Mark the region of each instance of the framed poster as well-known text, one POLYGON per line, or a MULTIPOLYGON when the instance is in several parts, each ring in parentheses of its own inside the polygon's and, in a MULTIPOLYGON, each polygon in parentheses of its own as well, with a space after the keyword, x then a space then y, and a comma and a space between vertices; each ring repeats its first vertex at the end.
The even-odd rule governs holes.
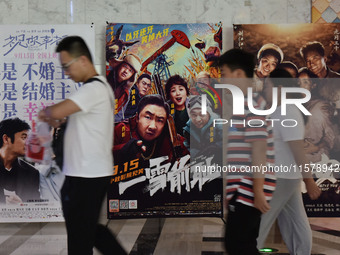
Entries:
MULTIPOLYGON (((106 52, 107 78, 115 93, 116 107, 115 111, 114 156, 114 174, 108 194, 108 218, 184 216, 213 216, 220 217, 222 213, 222 179, 220 173, 207 174, 202 171, 195 171, 195 166, 202 164, 193 158, 192 143, 188 142, 192 134, 190 124, 190 100, 202 100, 191 96, 201 97, 202 91, 206 91, 213 103, 210 107, 217 115, 221 110, 221 98, 209 84, 202 86, 196 82, 199 77, 215 78, 219 76, 218 70, 210 65, 221 53, 222 37, 222 24, 133 24, 113 23, 107 25, 106 36, 106 52)), ((204 128, 210 146, 216 145, 217 134, 210 132, 211 120, 204 128)), ((201 157, 201 161, 211 160, 210 154, 201 157)), ((221 146, 218 153, 222 153, 221 146)))

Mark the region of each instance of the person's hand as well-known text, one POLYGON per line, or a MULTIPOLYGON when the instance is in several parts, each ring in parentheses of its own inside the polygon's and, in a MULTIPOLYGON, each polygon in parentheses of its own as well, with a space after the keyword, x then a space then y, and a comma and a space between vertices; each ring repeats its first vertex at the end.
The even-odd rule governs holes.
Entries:
POLYGON ((11 195, 6 195, 6 204, 17 204, 22 203, 22 201, 20 197, 18 195, 14 194, 9 194, 11 195))
POLYGON ((67 119, 66 118, 60 119, 62 120, 57 119, 53 119, 49 117, 48 110, 48 108, 42 109, 44 110, 39 111, 38 116, 38 120, 43 122, 47 122, 51 127, 56 128, 60 127, 61 124, 65 123, 67 119))
POLYGON ((312 200, 316 200, 321 194, 321 191, 315 182, 314 179, 310 178, 306 178, 305 180, 304 178, 304 182, 306 186, 307 192, 309 196, 312 200))
POLYGON ((257 194, 254 194, 254 207, 258 209, 261 213, 265 213, 269 211, 270 210, 270 206, 268 202, 267 202, 265 197, 264 192, 261 192, 257 194))

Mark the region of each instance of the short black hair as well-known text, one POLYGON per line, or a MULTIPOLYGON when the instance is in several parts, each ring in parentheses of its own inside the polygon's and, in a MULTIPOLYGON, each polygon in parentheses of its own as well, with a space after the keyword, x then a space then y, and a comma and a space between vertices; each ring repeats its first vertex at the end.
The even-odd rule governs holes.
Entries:
POLYGON ((141 111, 145 108, 146 105, 156 105, 164 108, 168 117, 169 113, 170 115, 170 108, 168 104, 164 101, 161 95, 157 94, 153 94, 151 95, 147 95, 143 97, 142 98, 138 104, 137 109, 137 114, 139 115, 141 111))
POLYGON ((167 99, 170 100, 170 92, 171 88, 174 84, 179 85, 180 85, 184 86, 186 90, 187 96, 189 95, 189 91, 187 82, 179 75, 173 75, 168 79, 166 84, 165 87, 167 99))
POLYGON ((10 119, 6 119, 0 122, 0 138, 1 136, 0 143, 0 148, 2 148, 3 144, 3 140, 2 138, 5 134, 10 138, 12 143, 14 143, 15 135, 17 133, 26 130, 30 130, 30 127, 28 123, 18 118, 8 118, 10 119))
POLYGON ((149 74, 145 73, 144 73, 140 75, 137 80, 137 83, 144 78, 146 78, 150 80, 151 82, 151 76, 149 74))
POLYGON ((217 62, 217 66, 222 67, 223 65, 227 65, 232 71, 239 69, 243 70, 248 78, 252 78, 254 74, 255 64, 255 56, 250 53, 240 49, 232 49, 228 51, 221 55, 217 62))
POLYGON ((293 79, 292 75, 286 70, 281 68, 277 68, 271 72, 269 76, 272 83, 274 87, 282 86, 283 87, 297 87, 296 80, 297 79, 293 79))
POLYGON ((324 57, 325 55, 325 49, 322 43, 321 43, 317 41, 312 41, 314 42, 309 42, 305 44, 305 45, 300 48, 300 54, 303 59, 306 60, 306 54, 309 52, 313 51, 317 52, 320 56, 324 57))
POLYGON ((298 73, 298 69, 296 65, 293 62, 289 61, 284 61, 280 64, 279 64, 277 68, 281 69, 285 69, 288 68, 294 70, 295 74, 295 77, 297 77, 298 73))
POLYGON ((69 53, 72 57, 77 58, 75 57, 85 56, 89 59, 91 63, 93 63, 91 54, 87 45, 83 39, 81 37, 77 36, 70 36, 62 39, 58 44, 56 50, 56 52, 60 53, 61 51, 65 51, 69 53))

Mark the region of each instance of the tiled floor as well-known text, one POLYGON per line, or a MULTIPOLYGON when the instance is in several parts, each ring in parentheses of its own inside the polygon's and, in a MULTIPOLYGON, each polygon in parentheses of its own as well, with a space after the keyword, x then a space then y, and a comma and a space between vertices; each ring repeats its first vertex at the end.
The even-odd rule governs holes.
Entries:
MULTIPOLYGON (((217 218, 175 218, 159 219, 150 219, 111 220, 108 225, 113 231, 123 246, 131 255, 140 254, 151 254, 166 255, 197 254, 208 255, 225 254, 223 251, 223 232, 224 224, 222 220, 217 218)), ((2 223, 0 226, 0 255, 66 255, 66 234, 64 223, 2 223)), ((334 218, 312 218, 310 221, 313 229, 313 254, 340 255, 340 219, 334 218)), ((278 232, 274 227, 269 235, 267 246, 279 249, 279 254, 288 254, 286 249, 280 238, 278 232)), ((105 215, 102 215, 101 222, 106 223, 105 215)), ((96 250, 95 255, 99 254, 96 250)))

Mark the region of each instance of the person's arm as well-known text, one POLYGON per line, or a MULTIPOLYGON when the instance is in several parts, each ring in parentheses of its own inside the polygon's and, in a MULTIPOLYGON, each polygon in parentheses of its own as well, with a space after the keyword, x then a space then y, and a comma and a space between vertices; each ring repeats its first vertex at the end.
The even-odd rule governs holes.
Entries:
POLYGON ((38 113, 38 117, 40 121, 48 122, 51 126, 55 126, 56 125, 62 120, 66 117, 81 110, 79 106, 76 103, 69 99, 67 99, 57 104, 50 106, 49 106, 42 110, 38 113))
MULTIPOLYGON (((261 170, 260 172, 254 172, 253 175, 253 181, 254 203, 254 207, 261 211, 263 213, 265 213, 271 208, 266 200, 263 188, 264 184, 264 174, 261 170)), ((252 166, 256 166, 260 167, 261 165, 264 166, 266 165, 266 161, 267 141, 265 140, 258 140, 251 143, 252 145, 252 166)))
MULTIPOLYGON (((303 178, 304 183, 305 181, 307 192, 311 199, 313 200, 317 199, 320 195, 321 194, 321 190, 319 188, 316 184, 312 176, 312 172, 309 166, 309 163, 306 157, 304 149, 304 141, 302 140, 296 140, 292 141, 287 142, 291 150, 295 160, 297 166, 301 166, 302 173, 301 171, 303 178)), ((299 169, 301 168, 296 168, 299 169)))

